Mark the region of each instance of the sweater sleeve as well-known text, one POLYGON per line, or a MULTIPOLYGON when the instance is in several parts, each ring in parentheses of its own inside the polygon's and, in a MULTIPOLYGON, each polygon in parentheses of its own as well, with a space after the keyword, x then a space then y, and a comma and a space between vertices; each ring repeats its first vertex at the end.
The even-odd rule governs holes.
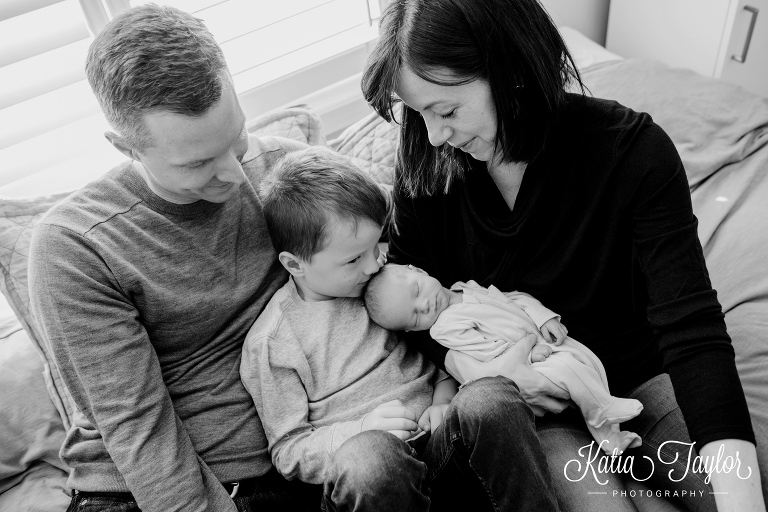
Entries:
MULTIPOLYGON (((412 200, 396 179, 393 194, 393 210, 389 233, 388 262, 402 264, 411 264, 424 270, 434 276, 434 272, 431 266, 430 259, 426 253, 418 222, 412 200)), ((398 332, 400 338, 415 347, 440 369, 445 369, 445 359, 448 349, 431 338, 428 331, 398 332)))
POLYGON ((31 307, 45 342, 49 347, 76 406, 101 437, 108 453, 140 507, 144 512, 191 511, 235 511, 234 504, 211 471, 197 455, 187 433, 175 411, 163 379, 157 355, 135 309, 105 262, 86 240, 71 231, 55 226, 41 224, 35 230, 30 251, 30 282, 31 307))
POLYGON ((692 439, 700 447, 712 441, 727 438, 735 438, 755 442, 745 398, 735 364, 733 347, 726 331, 723 312, 710 282, 702 249, 697 232, 697 220, 693 213, 686 175, 677 152, 668 136, 657 125, 652 125, 641 136, 635 147, 639 150, 625 156, 626 164, 640 180, 631 205, 633 243, 638 261, 646 280, 649 299, 648 319, 657 335, 665 369, 669 374, 692 439))
POLYGON ((324 483, 326 473, 336 451, 345 441, 361 431, 363 419, 335 423, 327 426, 315 427, 309 421, 309 405, 305 387, 311 377, 308 363, 305 356, 292 343, 266 336, 253 336, 250 332, 244 344, 240 370, 241 378, 245 387, 251 395, 265 430, 273 463, 279 472, 289 480, 296 478, 308 483, 319 484, 324 483))

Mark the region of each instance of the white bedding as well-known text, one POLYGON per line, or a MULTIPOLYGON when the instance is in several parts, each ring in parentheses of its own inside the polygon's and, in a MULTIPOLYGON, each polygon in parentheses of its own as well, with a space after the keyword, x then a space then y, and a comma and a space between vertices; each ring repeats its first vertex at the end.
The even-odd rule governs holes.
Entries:
POLYGON ((583 70, 595 65, 611 61, 620 60, 623 58, 611 52, 573 28, 564 26, 559 28, 561 34, 573 58, 578 69, 583 70))

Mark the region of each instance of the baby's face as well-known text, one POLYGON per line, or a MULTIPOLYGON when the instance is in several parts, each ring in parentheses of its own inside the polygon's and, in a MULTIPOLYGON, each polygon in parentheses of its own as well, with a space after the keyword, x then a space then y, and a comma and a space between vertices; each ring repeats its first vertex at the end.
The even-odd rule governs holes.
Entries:
POLYGON ((414 267, 402 266, 403 272, 391 272, 382 276, 382 282, 378 283, 379 288, 378 295, 382 306, 383 318, 379 319, 381 326, 391 330, 419 331, 429 329, 435 322, 438 316, 449 304, 450 300, 449 291, 444 288, 437 279, 431 277, 423 271, 414 267))

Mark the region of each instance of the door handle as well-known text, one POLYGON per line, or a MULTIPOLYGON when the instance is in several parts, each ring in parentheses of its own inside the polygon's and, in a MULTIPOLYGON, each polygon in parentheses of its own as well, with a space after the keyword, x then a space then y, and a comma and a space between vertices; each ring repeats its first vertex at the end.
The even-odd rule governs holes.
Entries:
POLYGON ((748 12, 749 12, 751 17, 749 27, 747 33, 745 42, 742 49, 741 55, 732 54, 731 58, 737 62, 744 63, 746 59, 755 26, 758 13, 759 12, 757 8, 747 5, 745 5, 743 9, 748 12))

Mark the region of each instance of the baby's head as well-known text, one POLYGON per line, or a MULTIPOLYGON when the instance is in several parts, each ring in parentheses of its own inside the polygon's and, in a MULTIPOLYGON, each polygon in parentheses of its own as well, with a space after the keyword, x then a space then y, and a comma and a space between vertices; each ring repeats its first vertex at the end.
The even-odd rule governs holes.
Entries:
POLYGON ((308 301, 326 300, 338 297, 359 297, 367 281, 380 268, 378 243, 387 213, 386 201, 377 184, 366 174, 342 156, 326 148, 314 147, 285 154, 276 164, 272 172, 259 185, 267 227, 280 262, 292 275, 302 298, 308 301))
POLYGON ((386 329, 413 331, 427 330, 435 323, 440 313, 452 303, 452 292, 444 288, 437 279, 431 277, 424 271, 410 265, 399 265, 390 263, 383 266, 377 274, 372 277, 365 292, 364 299, 367 310, 372 320, 386 329))

